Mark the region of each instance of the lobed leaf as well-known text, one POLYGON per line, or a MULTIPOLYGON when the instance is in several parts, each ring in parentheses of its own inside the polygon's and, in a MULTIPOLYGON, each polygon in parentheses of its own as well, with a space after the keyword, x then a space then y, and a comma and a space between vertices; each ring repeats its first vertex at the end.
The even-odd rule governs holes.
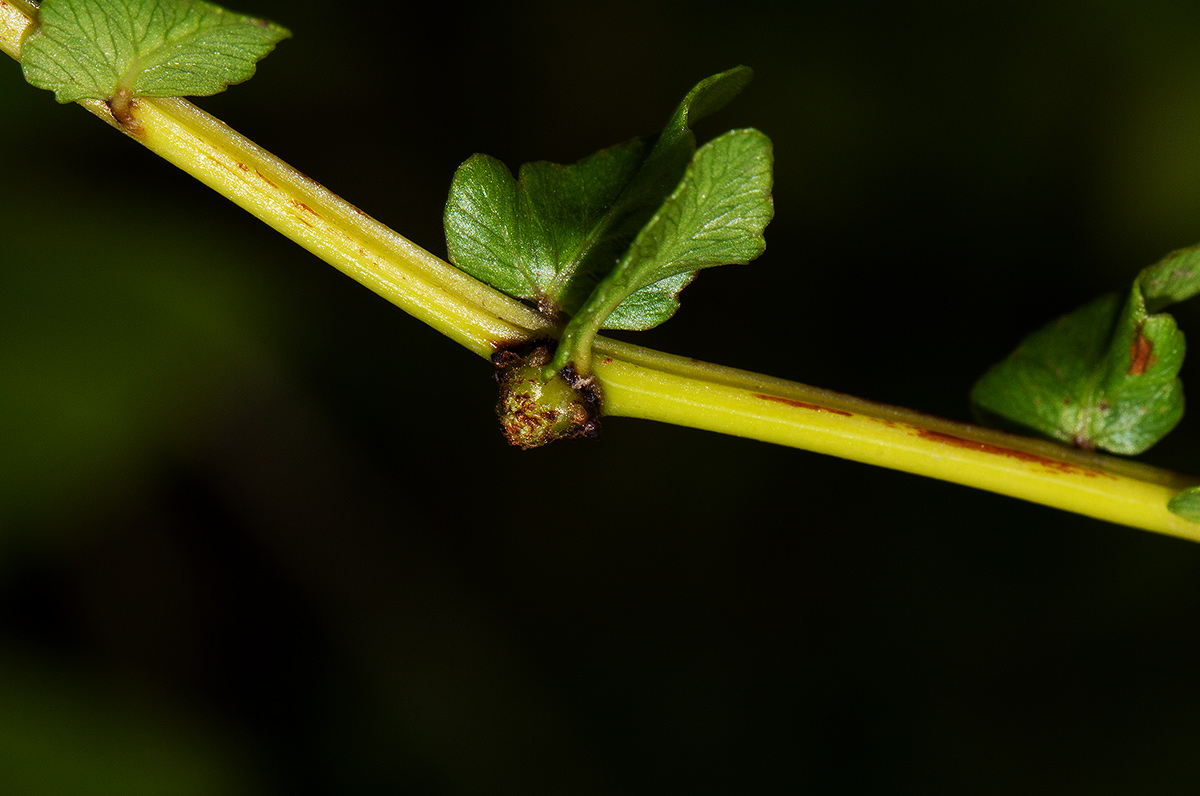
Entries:
POLYGON ((607 256, 615 261, 627 243, 621 239, 619 226, 606 216, 645 158, 646 143, 639 139, 598 152, 568 167, 541 161, 523 165, 516 179, 505 165, 488 155, 475 154, 455 172, 445 213, 445 223, 449 257, 456 266, 512 296, 533 301, 552 311, 560 311, 569 283, 590 260, 607 256))
POLYGON ((536 303, 548 315, 575 314, 680 182, 696 147, 690 124, 720 108, 740 92, 753 73, 746 67, 737 67, 700 81, 676 108, 666 128, 652 140, 637 139, 597 153, 569 166, 540 162, 522 165, 516 177, 498 161, 485 155, 474 155, 458 169, 452 183, 444 217, 449 259, 461 269, 511 295, 536 303))
POLYGON ((39 9, 39 27, 22 43, 21 62, 27 80, 35 86, 55 92, 56 99, 63 103, 86 99, 212 95, 253 76, 257 62, 291 33, 276 24, 230 12, 202 0, 44 0, 39 9))
POLYGON ((604 317, 597 317, 599 328, 640 330, 653 327, 669 318, 678 306, 676 295, 700 269, 727 264, 744 264, 760 256, 766 247, 762 232, 773 217, 772 184, 773 155, 770 140, 759 131, 752 129, 728 132, 705 145, 696 154, 679 185, 641 232, 615 269, 606 278, 577 318, 604 313, 604 317))
MULTIPOLYGON (((1008 358, 991 368, 974 386, 970 398, 978 409, 1029 430, 1085 448, 1100 448, 1116 453, 1133 455, 1147 450, 1175 427, 1182 417, 1184 404, 1182 384, 1177 377, 1185 354, 1185 340, 1169 313, 1148 313, 1142 285, 1155 266, 1140 274, 1123 305, 1115 295, 1105 296, 1029 335, 1008 358)), ((1178 280, 1157 296, 1185 294, 1178 280)))
POLYGON ((766 135, 753 129, 732 131, 713 140, 698 150, 674 193, 668 197, 612 271, 604 278, 565 329, 553 364, 555 371, 572 362, 581 374, 590 371, 590 347, 599 329, 648 329, 668 319, 679 306, 677 294, 700 269, 727 264, 745 264, 761 254, 765 247, 763 232, 773 215, 772 188, 772 146, 766 135))

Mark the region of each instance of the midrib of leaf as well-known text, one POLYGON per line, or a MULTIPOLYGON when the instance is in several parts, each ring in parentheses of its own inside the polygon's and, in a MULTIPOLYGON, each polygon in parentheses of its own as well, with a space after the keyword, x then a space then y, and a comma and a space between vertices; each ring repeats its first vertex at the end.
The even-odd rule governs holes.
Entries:
POLYGON ((566 286, 576 274, 586 254, 603 238, 605 233, 611 228, 614 210, 618 208, 628 189, 627 187, 593 226, 587 235, 576 248, 569 261, 561 268, 557 270, 546 291, 550 296, 560 297, 566 286))
POLYGON ((1076 421, 1070 442, 1078 447, 1090 450, 1095 448, 1094 436, 1091 432, 1092 423, 1095 413, 1099 411, 1099 403, 1097 399, 1104 362, 1102 360, 1092 368, 1076 414, 1076 421))
MULTIPOLYGON (((576 275, 579 267, 595 245, 602 240, 617 224, 620 214, 629 213, 638 206, 636 200, 630 200, 639 193, 648 189, 644 181, 653 176, 655 168, 661 168, 660 163, 670 158, 677 141, 688 139, 692 134, 687 125, 688 114, 685 110, 681 119, 674 117, 649 150, 627 183, 584 239, 586 245, 579 245, 570 263, 571 267, 557 271, 551 283, 554 287, 554 296, 561 296, 561 292, 576 275)), ((658 212, 646 213, 646 219, 633 232, 633 240, 658 212)), ((683 175, 682 169, 675 176, 674 182, 663 195, 663 199, 673 193, 683 175)), ((694 141, 689 148, 689 160, 695 149, 694 141)), ((604 279, 602 275, 595 280, 596 285, 604 279)), ((621 259, 618 253, 616 260, 621 259)))
MULTIPOLYGON (((132 89, 133 79, 146 70, 148 64, 161 65, 169 58, 154 58, 167 52, 182 49, 201 37, 205 33, 213 29, 217 26, 205 27, 201 26, 177 39, 172 39, 172 32, 179 27, 179 22, 163 33, 161 45, 151 46, 149 53, 142 52, 149 34, 150 26, 146 26, 135 48, 139 54, 124 75, 119 78, 118 88, 132 89)), ((187 20, 186 15, 181 22, 187 20)))

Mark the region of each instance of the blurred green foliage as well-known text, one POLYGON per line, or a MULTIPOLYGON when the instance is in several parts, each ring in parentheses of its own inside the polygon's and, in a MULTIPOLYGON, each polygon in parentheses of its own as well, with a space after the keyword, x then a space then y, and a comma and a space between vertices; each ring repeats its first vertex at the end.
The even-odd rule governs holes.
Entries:
MULTIPOLYGON (((946 485, 790 450, 632 421, 609 421, 602 438, 522 454, 499 439, 490 369, 85 114, 23 84, 16 64, 0 71, 0 143, 8 188, 0 200, 0 773, 9 794, 246 793, 1195 793, 1200 781, 1195 761, 1200 547, 946 485), (557 511, 530 511, 564 468, 595 471, 594 502, 557 511), (606 491, 618 467, 623 491, 606 491)), ((969 384, 1038 324, 1123 283, 1164 251, 1200 239, 1200 6, 1175 0, 1090 3, 745 3, 519 2, 439 9, 375 8, 361 25, 308 0, 264 0, 235 10, 277 20, 295 32, 248 83, 200 104, 351 201, 438 253, 443 203, 455 165, 477 150, 509 162, 566 161, 663 124, 662 110, 698 78, 734 63, 752 64, 758 77, 719 127, 757 126, 776 142, 776 220, 754 269, 718 269, 691 287, 688 306, 640 340, 656 347, 965 419, 969 384), (771 296, 754 277, 771 268, 771 296)), ((1195 472, 1195 420, 1187 417, 1151 460, 1195 472)), ((1177 317, 1186 332, 1200 321, 1186 304, 1177 317)))
POLYGON ((50 203, 11 208, 4 222, 20 234, 5 236, 5 267, 0 273, 3 313, 0 317, 0 416, 5 418, 0 439, 0 516, 15 518, 14 531, 26 522, 53 523, 65 528, 146 488, 165 446, 179 444, 234 379, 255 379, 255 372, 271 366, 264 331, 283 322, 272 287, 246 263, 246 253, 160 202, 118 209, 96 194, 93 186, 55 186, 73 192, 70 218, 55 218, 50 203))

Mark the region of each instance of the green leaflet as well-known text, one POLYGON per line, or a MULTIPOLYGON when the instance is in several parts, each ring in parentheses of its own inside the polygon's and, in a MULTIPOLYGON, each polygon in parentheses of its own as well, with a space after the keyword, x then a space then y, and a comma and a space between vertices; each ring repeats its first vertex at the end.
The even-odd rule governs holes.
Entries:
POLYGON ((646 142, 635 140, 598 152, 570 166, 541 162, 524 164, 516 180, 505 165, 488 155, 475 154, 455 172, 445 213, 445 227, 450 258, 453 264, 511 296, 536 302, 547 315, 566 310, 566 304, 579 304, 587 293, 572 302, 569 290, 592 271, 602 270, 604 259, 615 261, 627 245, 629 235, 610 210, 645 159, 646 142))
POLYGON ((592 293, 584 307, 568 322, 551 368, 558 370, 572 362, 579 374, 589 373, 591 342, 601 328, 646 330, 668 319, 678 307, 677 293, 689 283, 699 269, 727 264, 744 264, 760 255, 766 247, 762 232, 773 216, 772 187, 772 150, 770 140, 756 129, 730 131, 708 143, 696 153, 679 184, 637 236, 627 252, 592 293))
POLYGON ((678 187, 640 233, 627 253, 595 292, 585 314, 602 323, 603 328, 640 330, 654 327, 669 318, 679 306, 675 294, 693 278, 697 269, 726 264, 745 264, 762 254, 765 248, 763 231, 773 217, 772 184, 773 153, 769 138, 755 129, 728 132, 698 150, 678 187), (615 304, 609 315, 603 307, 615 304))
POLYGON ((57 101, 65 103, 82 99, 121 100, 141 96, 154 97, 211 95, 253 76, 256 63, 291 33, 278 25, 230 12, 200 0, 44 0, 39 9, 37 29, 22 43, 21 62, 27 80, 35 86, 54 91, 57 101))
POLYGON ((1184 336, 1169 313, 1150 312, 1200 293, 1200 255, 1194 247, 1177 251, 1140 273, 1123 304, 1115 294, 1099 299, 1029 335, 1009 357, 989 370, 976 384, 971 393, 972 401, 983 413, 1075 445, 1131 455, 1144 452, 1172 430, 1182 417, 1184 404, 1182 384, 1177 378, 1185 352, 1184 336))
MULTIPOLYGON (((542 162, 522 165, 515 178, 502 163, 485 155, 474 155, 456 171, 446 208, 445 225, 449 258, 461 269, 509 294, 535 303, 548 317, 575 316, 593 305, 593 293, 625 255, 631 245, 680 184, 697 148, 690 124, 724 106, 743 89, 753 73, 747 67, 737 67, 701 81, 680 103, 663 132, 651 139, 636 139, 602 151, 568 166, 542 162)), ((617 314, 614 328, 648 328, 671 316, 677 303, 675 295, 691 278, 680 272, 669 282, 645 289, 617 314)))
POLYGON ((1200 486, 1183 490, 1174 496, 1168 503, 1168 507, 1171 512, 1187 520, 1200 523, 1200 486))
POLYGON ((1200 244, 1194 246, 1174 251, 1165 256, 1161 261, 1143 270, 1138 279, 1150 312, 1157 312, 1171 304, 1180 302, 1200 293, 1200 244))

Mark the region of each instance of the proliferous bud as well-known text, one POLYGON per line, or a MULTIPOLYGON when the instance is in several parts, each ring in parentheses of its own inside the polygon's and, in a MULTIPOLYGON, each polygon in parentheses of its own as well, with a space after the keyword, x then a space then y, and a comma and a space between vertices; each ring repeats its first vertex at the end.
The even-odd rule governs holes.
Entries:
POLYGON ((599 433, 599 394, 594 384, 590 383, 573 388, 560 373, 544 380, 542 373, 551 360, 552 354, 549 341, 538 341, 524 354, 514 350, 504 350, 493 356, 500 393, 497 410, 506 437, 511 444, 527 449, 541 446, 557 440, 578 437, 596 437, 599 433))

